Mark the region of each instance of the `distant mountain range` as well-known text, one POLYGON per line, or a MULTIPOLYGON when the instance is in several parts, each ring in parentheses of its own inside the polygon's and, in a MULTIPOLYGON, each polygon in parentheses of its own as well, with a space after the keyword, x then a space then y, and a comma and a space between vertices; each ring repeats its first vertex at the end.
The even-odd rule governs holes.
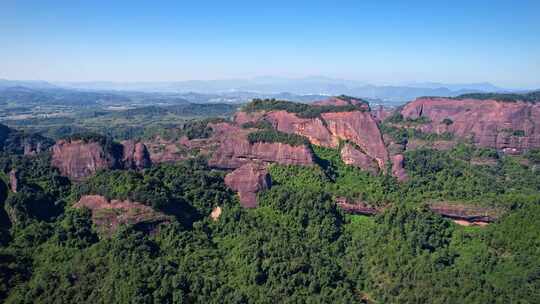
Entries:
POLYGON ((127 91, 153 93, 170 93, 214 95, 216 100, 231 98, 235 101, 244 97, 249 98, 260 96, 290 97, 294 100, 303 101, 297 96, 312 96, 304 99, 311 99, 316 96, 339 95, 344 94, 374 100, 380 100, 385 102, 400 103, 406 102, 421 96, 455 96, 467 93, 490 92, 513 92, 513 90, 498 87, 489 83, 477 83, 449 84, 432 82, 410 83, 403 85, 373 85, 358 81, 321 77, 292 78, 272 77, 259 77, 250 79, 208 80, 198 80, 167 82, 110 82, 106 81, 90 82, 59 82, 0 80, 0 88, 19 86, 38 89, 48 89, 57 88, 99 91, 127 91))

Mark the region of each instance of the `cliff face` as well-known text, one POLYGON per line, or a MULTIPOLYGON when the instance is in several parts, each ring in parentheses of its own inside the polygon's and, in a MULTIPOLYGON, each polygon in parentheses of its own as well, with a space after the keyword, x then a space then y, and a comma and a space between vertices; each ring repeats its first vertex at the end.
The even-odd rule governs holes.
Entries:
POLYGON ((508 153, 520 153, 527 150, 540 147, 540 104, 520 101, 508 102, 488 100, 464 99, 460 100, 444 98, 420 98, 406 105, 401 112, 404 118, 416 119, 422 117, 427 118, 431 121, 420 126, 421 131, 439 133, 449 132, 460 138, 471 138, 474 144, 483 147, 488 147, 502 150, 508 153))
POLYGON ((388 162, 388 152, 383 141, 378 125, 369 112, 353 111, 355 112, 323 113, 322 117, 325 121, 328 129, 335 138, 351 141, 362 149, 364 153, 377 162, 381 170, 385 170, 385 167, 388 162))
POLYGON ((101 169, 113 169, 117 168, 134 169, 141 169, 150 166, 151 162, 148 153, 144 144, 130 141, 124 143, 122 147, 122 155, 115 155, 110 151, 106 151, 104 146, 97 142, 86 142, 82 140, 59 140, 52 148, 52 166, 58 168, 61 174, 69 178, 74 181, 82 181, 101 169))
POLYGON ((246 208, 252 208, 257 207, 257 193, 271 187, 271 180, 265 164, 252 162, 244 165, 230 173, 225 178, 226 185, 238 193, 241 205, 246 208))
POLYGON ((83 180, 101 169, 108 169, 117 167, 118 161, 112 154, 107 151, 97 142, 84 142, 81 140, 66 141, 68 140, 60 140, 52 147, 52 166, 57 167, 62 175, 66 176, 75 181, 79 181, 83 180))
POLYGON ((209 162, 209 166, 226 169, 233 169, 238 168, 245 164, 255 161, 276 163, 288 165, 313 165, 313 156, 311 150, 305 146, 293 146, 282 143, 266 143, 260 142, 251 144, 247 139, 247 135, 250 131, 228 123, 220 123, 212 126, 215 133, 213 137, 220 143, 209 162))
POLYGON ((128 169, 136 169, 138 170, 149 167, 151 163, 149 152, 144 144, 140 142, 136 142, 132 140, 122 142, 123 150, 123 155, 122 160, 123 168, 128 169))
POLYGON ((171 222, 171 217, 156 211, 150 207, 141 203, 128 201, 114 200, 109 201, 105 197, 98 195, 86 195, 81 197, 79 201, 73 206, 76 208, 87 208, 91 210, 93 223, 97 226, 101 233, 106 235, 110 235, 116 231, 120 225, 136 225, 143 226, 144 230, 148 232, 154 232, 160 224, 171 222))
POLYGON ((374 160, 358 149, 351 144, 347 143, 342 147, 341 152, 341 158, 345 164, 355 166, 372 173, 377 174, 379 170, 378 164, 374 160))
POLYGON ((269 122, 279 131, 287 133, 293 133, 304 136, 309 139, 312 144, 326 147, 335 148, 339 145, 339 140, 348 140, 355 144, 362 150, 361 152, 373 160, 378 164, 380 170, 385 170, 385 167, 388 162, 388 152, 382 139, 382 136, 376 121, 369 112, 356 111, 346 112, 323 113, 320 118, 300 118, 296 114, 283 111, 271 111, 263 115, 262 113, 249 113, 239 114, 235 117, 237 123, 251 121, 255 121, 263 119, 269 122))

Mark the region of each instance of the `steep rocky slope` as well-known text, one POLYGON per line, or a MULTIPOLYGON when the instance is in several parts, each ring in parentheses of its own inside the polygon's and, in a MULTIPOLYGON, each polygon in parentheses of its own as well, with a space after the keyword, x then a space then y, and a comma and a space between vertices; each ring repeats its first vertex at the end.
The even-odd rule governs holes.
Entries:
POLYGON ((271 180, 265 165, 266 164, 253 162, 244 165, 230 173, 225 178, 225 182, 228 187, 238 192, 240 202, 244 208, 252 208, 257 206, 257 194, 259 191, 263 191, 271 187, 271 180))
POLYGON ((64 139, 56 142, 52 149, 52 158, 51 162, 52 166, 58 168, 61 174, 68 177, 74 181, 80 181, 85 179, 99 170, 106 169, 118 169, 122 168, 129 169, 141 169, 150 166, 151 162, 148 152, 144 144, 128 141, 121 144, 114 143, 108 144, 98 140, 74 139, 64 139))
MULTIPOLYGON (((264 121, 268 122, 278 131, 297 134, 306 137, 313 144, 326 147, 336 148, 341 141, 349 141, 354 144, 353 148, 349 147, 345 154, 350 155, 351 149, 359 150, 354 154, 363 155, 377 163, 379 170, 386 170, 386 166, 389 162, 389 156, 376 120, 362 102, 360 107, 340 111, 339 107, 351 104, 339 98, 332 98, 318 103, 319 106, 336 106, 335 112, 330 109, 315 117, 305 118, 297 114, 282 110, 259 111, 253 112, 240 112, 236 114, 234 120, 239 125, 264 121)), ((357 164, 370 164, 362 168, 373 172, 370 161, 364 161, 357 164)))
POLYGON ((453 133, 457 138, 469 139, 478 146, 494 148, 509 153, 521 153, 530 149, 540 147, 540 102, 529 102, 517 100, 513 101, 503 101, 491 99, 482 100, 469 98, 461 99, 439 98, 420 98, 405 105, 401 112, 405 119, 414 120, 422 119, 423 123, 418 126, 422 132, 442 134, 446 132, 453 133))
POLYGON ((256 161, 289 165, 313 165, 313 155, 310 149, 306 146, 293 146, 289 144, 276 142, 272 143, 260 142, 250 143, 247 137, 249 133, 255 130, 243 129, 234 124, 225 123, 213 124, 214 134, 213 138, 220 143, 217 150, 213 152, 212 156, 209 161, 210 166, 225 169, 235 169, 241 167, 242 165, 256 161))

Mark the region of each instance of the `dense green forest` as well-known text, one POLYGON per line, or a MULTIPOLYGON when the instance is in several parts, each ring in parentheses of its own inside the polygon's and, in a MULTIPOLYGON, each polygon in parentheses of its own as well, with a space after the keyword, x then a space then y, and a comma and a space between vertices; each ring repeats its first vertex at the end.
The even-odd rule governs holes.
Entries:
MULTIPOLYGON (((349 101, 348 105, 339 106, 331 105, 320 105, 316 106, 303 103, 298 103, 273 99, 255 99, 251 102, 243 106, 242 110, 246 112, 266 111, 279 110, 284 110, 288 112, 297 114, 298 117, 305 118, 314 118, 319 117, 322 113, 335 112, 365 111, 365 107, 350 103, 352 97, 344 96, 346 97, 339 96, 346 101, 349 101)), ((364 100, 363 104, 368 104, 364 100)))
POLYGON ((532 91, 532 92, 520 94, 516 93, 472 93, 459 95, 454 99, 464 99, 469 98, 482 100, 491 99, 509 102, 521 101, 532 102, 536 102, 540 101, 540 91, 532 91))
POLYGON ((0 217, 0 301, 11 303, 452 303, 538 303, 540 296, 540 176, 535 166, 539 163, 538 150, 527 154, 528 166, 523 159, 493 154, 463 144, 449 151, 419 150, 406 153, 406 167, 410 180, 400 185, 389 175, 374 175, 346 165, 341 161, 337 150, 313 146, 318 166, 308 167, 272 165, 269 169, 273 182, 273 188, 259 194, 259 208, 242 209, 233 193, 223 183, 224 172, 210 169, 203 158, 177 163, 157 165, 140 172, 111 170, 100 172, 83 183, 72 184, 49 165, 48 154, 26 157, 4 154, 0 159, 2 174, 0 198, 4 203, 0 217), (92 221, 90 210, 73 208, 72 204, 85 194, 99 194, 108 198, 137 200, 174 217, 173 222, 163 225, 157 233, 149 234, 135 225, 122 227, 111 236, 101 235, 92 221), (502 218, 486 227, 462 227, 429 211, 423 204, 429 201, 444 201, 480 205, 502 210, 502 218), (382 214, 371 217, 344 214, 333 202, 338 195, 386 206, 382 214), (7 192, 7 173, 13 169, 17 169, 20 192, 7 192), (478 165, 470 160, 480 157, 491 158, 496 164, 478 165), (208 215, 217 205, 222 208, 222 215, 215 222, 208 215))
POLYGON ((309 145, 309 140, 305 137, 300 135, 288 133, 281 132, 273 129, 265 129, 253 132, 248 134, 248 141, 253 144, 257 142, 270 143, 282 143, 287 144, 292 146, 296 146, 309 145))

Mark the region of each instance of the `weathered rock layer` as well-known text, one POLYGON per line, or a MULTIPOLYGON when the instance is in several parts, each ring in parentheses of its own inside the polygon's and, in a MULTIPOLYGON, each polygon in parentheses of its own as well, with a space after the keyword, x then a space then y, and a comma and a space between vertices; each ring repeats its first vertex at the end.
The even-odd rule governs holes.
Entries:
POLYGON ((421 125, 420 129, 425 132, 432 132, 440 134, 445 132, 449 132, 460 138, 470 138, 477 146, 494 148, 510 153, 520 153, 533 148, 540 148, 540 103, 535 103, 520 101, 508 102, 492 100, 434 98, 420 98, 408 104, 400 111, 404 118, 415 119, 423 117, 430 121, 421 125))
POLYGON ((242 166, 230 173, 225 178, 225 182, 228 187, 238 192, 240 202, 243 207, 250 208, 257 207, 257 194, 259 191, 263 191, 271 187, 271 180, 265 164, 252 162, 242 166))

